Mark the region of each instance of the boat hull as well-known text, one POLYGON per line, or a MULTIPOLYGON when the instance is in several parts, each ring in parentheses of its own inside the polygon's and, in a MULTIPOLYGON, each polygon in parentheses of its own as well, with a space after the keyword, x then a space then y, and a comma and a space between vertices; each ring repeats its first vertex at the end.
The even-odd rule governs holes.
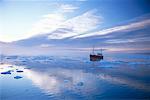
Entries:
POLYGON ((103 59, 103 55, 90 55, 90 61, 99 61, 103 59))

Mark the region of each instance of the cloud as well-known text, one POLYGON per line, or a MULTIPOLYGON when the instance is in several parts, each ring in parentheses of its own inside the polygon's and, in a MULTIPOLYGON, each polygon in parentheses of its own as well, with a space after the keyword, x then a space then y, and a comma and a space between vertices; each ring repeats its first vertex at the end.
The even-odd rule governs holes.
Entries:
POLYGON ((90 10, 92 11, 88 11, 84 13, 83 14, 70 19, 65 21, 65 22, 60 25, 60 27, 55 30, 55 31, 50 34, 48 38, 51 39, 61 39, 74 36, 85 33, 86 32, 90 31, 97 28, 98 24, 99 26, 102 21, 102 17, 100 16, 98 16, 95 14, 95 10, 90 10), (65 31, 68 30, 70 31, 65 31))
POLYGON ((45 48, 53 47, 53 45, 47 44, 41 44, 40 47, 45 48))
POLYGON ((79 8, 79 7, 71 5, 72 4, 62 4, 58 6, 60 7, 59 8, 62 12, 66 13, 71 12, 73 12, 79 8))
POLYGON ((82 38, 94 36, 105 35, 115 32, 125 32, 135 30, 141 29, 145 27, 150 25, 150 19, 145 19, 147 20, 143 20, 138 22, 134 22, 124 25, 122 25, 110 28, 102 30, 95 32, 90 33, 77 36, 73 37, 74 38, 82 38))
POLYGON ((48 34, 48 39, 62 39, 66 37, 67 37, 67 34, 69 36, 74 35, 73 30, 68 28, 59 28, 57 29, 51 33, 50 34, 49 36, 48 34))
MULTIPOLYGON (((128 22, 127 24, 124 24, 110 28, 106 29, 100 31, 92 32, 94 29, 98 29, 97 26, 102 22, 102 18, 101 16, 97 16, 95 10, 91 10, 93 11, 88 11, 80 15, 67 20, 64 17, 59 17, 55 19, 60 19, 61 19, 59 22, 53 30, 52 31, 50 26, 50 30, 47 30, 47 33, 42 33, 45 35, 41 35, 38 37, 34 37, 26 40, 22 42, 18 42, 19 45, 23 45, 25 44, 34 46, 38 46, 40 45, 42 49, 48 49, 46 44, 48 44, 52 45, 50 49, 54 48, 55 46, 60 48, 65 47, 83 47, 81 48, 92 47, 92 45, 94 45, 100 48, 104 48, 108 49, 115 48, 124 50, 127 49, 132 49, 136 48, 138 51, 138 49, 147 48, 144 50, 149 50, 149 40, 150 35, 149 34, 150 30, 149 27, 150 23, 150 19, 146 18, 129 21, 128 22), (84 37, 79 37, 79 36, 83 36, 84 37), (65 19, 62 19, 60 18, 64 18, 65 19)), ((51 21, 51 15, 46 15, 42 17, 43 19, 47 18, 51 21)), ((43 30, 45 30, 45 27, 43 27, 43 30)))
POLYGON ((61 14, 46 14, 48 15, 43 15, 41 20, 40 20, 36 23, 34 24, 32 30, 31 28, 31 32, 30 30, 26 35, 26 37, 29 37, 40 34, 44 34, 52 32, 58 28, 59 28, 61 24, 65 21, 65 17, 61 14))
POLYGON ((50 6, 55 8, 55 12, 64 13, 71 13, 80 8, 80 7, 73 4, 63 3, 57 2, 53 2, 55 3, 49 4, 50 6))
MULTIPOLYGON (((41 34, 49 34, 48 39, 62 39, 68 37, 75 36, 94 29, 102 22, 102 17, 96 15, 96 10, 91 10, 82 14, 69 19, 65 19, 67 18, 62 13, 58 14, 59 13, 53 13, 45 15, 43 15, 39 21, 33 25, 32 29, 23 36, 23 39, 26 39, 31 37, 34 36, 41 34)), ((76 9, 70 6, 66 7, 67 8, 63 7, 66 9, 76 9)))
POLYGON ((76 0, 82 2, 88 1, 89 0, 76 0))

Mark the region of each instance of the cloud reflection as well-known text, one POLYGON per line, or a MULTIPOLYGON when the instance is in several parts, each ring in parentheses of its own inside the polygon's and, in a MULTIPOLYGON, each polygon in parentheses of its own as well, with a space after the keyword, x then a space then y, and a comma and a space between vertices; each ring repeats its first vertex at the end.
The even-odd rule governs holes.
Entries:
POLYGON ((82 69, 75 69, 57 68, 41 68, 35 69, 37 68, 29 69, 28 69, 23 66, 18 66, 10 65, 6 64, 8 65, 0 65, 0 72, 16 69, 23 70, 23 71, 22 75, 26 77, 32 81, 33 85, 41 89, 42 91, 43 92, 48 95, 62 95, 69 92, 70 94, 70 92, 81 95, 82 96, 94 95, 98 93, 99 94, 107 92, 107 88, 111 88, 109 86, 110 84, 114 85, 117 84, 117 86, 123 86, 141 90, 150 92, 150 86, 147 84, 132 78, 132 79, 128 77, 129 78, 121 77, 113 76, 113 75, 101 72, 99 73, 94 73, 93 71, 87 72, 82 69))
POLYGON ((41 89, 46 93, 51 94, 61 94, 65 92, 66 91, 72 91, 76 93, 79 93, 83 95, 88 95, 88 93, 90 94, 100 90, 100 88, 102 93, 103 92, 106 90, 102 90, 102 86, 105 84, 102 82, 101 83, 102 80, 106 82, 107 83, 115 84, 119 84, 124 86, 128 86, 137 89, 142 89, 140 90, 150 91, 150 87, 148 85, 135 80, 136 79, 132 79, 120 77, 115 77, 101 73, 97 75, 93 73, 89 73, 85 72, 82 70, 72 69, 56 68, 52 68, 48 71, 40 71, 26 70, 26 76, 33 81, 33 84, 37 86, 41 89))
POLYGON ((93 74, 89 73, 85 73, 81 70, 73 70, 58 68, 51 68, 50 71, 47 72, 37 71, 27 69, 25 72, 26 72, 25 76, 27 76, 27 78, 31 79, 34 85, 38 86, 41 89, 46 93, 51 94, 55 94, 62 93, 66 91, 72 91, 76 93, 80 92, 81 93, 90 93, 94 92, 96 88, 94 88, 98 82, 97 78, 93 74))
POLYGON ((113 77, 109 75, 101 74, 97 76, 99 77, 99 78, 103 80, 105 80, 111 83, 116 84, 126 85, 130 87, 132 87, 136 89, 140 89, 148 91, 150 91, 150 86, 147 84, 145 84, 135 80, 135 79, 124 78, 114 77, 113 77))

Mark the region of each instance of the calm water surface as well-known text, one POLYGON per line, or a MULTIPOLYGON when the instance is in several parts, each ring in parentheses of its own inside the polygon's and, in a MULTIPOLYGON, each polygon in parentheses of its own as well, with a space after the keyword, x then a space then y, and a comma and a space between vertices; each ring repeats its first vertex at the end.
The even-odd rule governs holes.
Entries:
POLYGON ((89 100, 112 99, 150 99, 150 56, 145 54, 106 54, 104 60, 99 62, 90 62, 87 57, 57 57, 46 57, 42 56, 34 57, 19 57, 5 58, 5 64, 0 64, 0 100, 59 100, 89 100))

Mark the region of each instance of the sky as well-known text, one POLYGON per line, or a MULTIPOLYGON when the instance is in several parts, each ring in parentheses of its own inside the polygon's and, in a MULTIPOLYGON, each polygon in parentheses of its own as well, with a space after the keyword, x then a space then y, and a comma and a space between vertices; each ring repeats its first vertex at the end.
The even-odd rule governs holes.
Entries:
MULTIPOLYGON (((9 42, 18 41, 22 40, 27 39, 27 40, 35 36, 43 35, 47 35, 47 39, 51 41, 52 40, 63 40, 68 38, 76 41, 80 40, 84 40, 89 38, 96 37, 103 38, 98 41, 110 44, 115 43, 134 42, 138 39, 137 43, 141 42, 149 44, 150 42, 148 38, 150 30, 148 30, 150 26, 150 0, 20 0, 0 0, 0 42, 9 42), (126 33, 126 40, 121 37, 123 33, 126 33), (119 35, 119 31, 121 36, 116 38, 112 38, 119 35), (104 39, 104 36, 111 37, 111 38, 104 39), (127 38, 131 36, 133 36, 133 38, 127 38), (136 34, 133 32, 138 32, 136 34), (130 35, 133 33, 134 35, 130 35)), ((43 43, 42 46, 47 46, 47 44, 43 43)), ((92 41, 97 41, 96 39, 92 41)))

